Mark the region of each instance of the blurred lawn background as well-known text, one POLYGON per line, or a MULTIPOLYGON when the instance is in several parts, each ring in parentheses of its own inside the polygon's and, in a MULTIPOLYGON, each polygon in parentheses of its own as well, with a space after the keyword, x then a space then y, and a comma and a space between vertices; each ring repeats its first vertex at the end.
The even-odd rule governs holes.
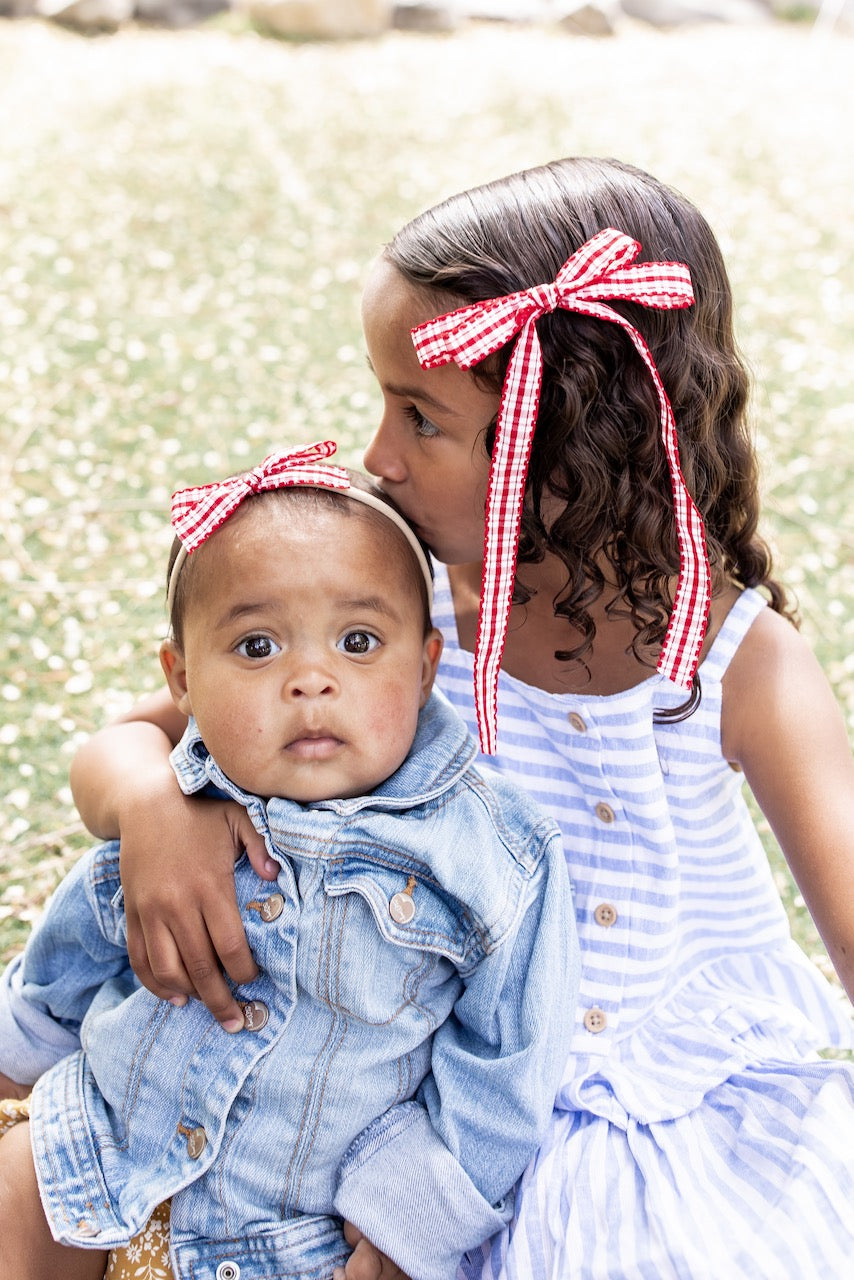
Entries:
MULTIPOLYGON (((807 25, 717 26, 661 32, 630 24, 614 38, 596 41, 535 28, 478 23, 446 37, 393 32, 375 42, 320 45, 266 41, 228 21, 186 32, 132 30, 88 40, 44 23, 0 22, 0 660, 0 960, 16 951, 65 866, 87 843, 66 787, 69 760, 79 740, 161 680, 155 652, 164 630, 163 585, 171 489, 251 465, 277 444, 333 437, 345 462, 358 464, 380 404, 365 362, 358 319, 359 291, 367 264, 404 219, 458 189, 568 153, 615 155, 649 169, 693 198, 710 218, 727 255, 737 300, 741 340, 756 377, 755 418, 764 471, 765 529, 854 734, 854 216, 854 40, 847 35, 814 36, 807 25)), ((799 940, 824 965, 815 932, 766 830, 768 846, 799 940)))

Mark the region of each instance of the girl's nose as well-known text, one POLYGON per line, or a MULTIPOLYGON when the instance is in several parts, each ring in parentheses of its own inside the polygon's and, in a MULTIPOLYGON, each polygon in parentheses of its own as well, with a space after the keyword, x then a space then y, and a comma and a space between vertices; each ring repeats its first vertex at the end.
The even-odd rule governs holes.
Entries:
POLYGON ((364 454, 364 466, 367 471, 381 480, 391 483, 399 483, 406 479, 406 470, 399 444, 385 414, 367 447, 364 454))

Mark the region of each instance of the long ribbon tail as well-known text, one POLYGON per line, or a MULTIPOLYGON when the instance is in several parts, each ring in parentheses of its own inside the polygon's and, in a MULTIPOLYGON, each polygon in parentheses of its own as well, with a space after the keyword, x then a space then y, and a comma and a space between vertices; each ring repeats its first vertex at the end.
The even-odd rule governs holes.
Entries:
POLYGON ((499 670, 505 642, 513 591, 521 514, 524 498, 528 466, 538 409, 542 375, 542 353, 534 321, 530 320, 523 328, 507 369, 499 412, 487 495, 485 521, 484 564, 493 566, 495 572, 483 575, 478 629, 474 661, 474 696, 482 753, 494 755, 497 739, 497 695, 499 670))

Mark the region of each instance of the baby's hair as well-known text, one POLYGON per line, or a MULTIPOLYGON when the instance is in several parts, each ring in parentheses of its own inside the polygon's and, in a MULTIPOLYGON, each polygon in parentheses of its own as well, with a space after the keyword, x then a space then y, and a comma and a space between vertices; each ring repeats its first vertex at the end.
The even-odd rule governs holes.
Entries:
MULTIPOLYGON (((372 526, 380 537, 391 540, 405 555, 408 570, 416 586, 423 618, 423 635, 428 636, 432 626, 430 602, 424 573, 415 553, 404 535, 390 520, 363 502, 347 497, 347 490, 332 490, 317 486, 293 485, 254 494, 246 498, 232 519, 238 518, 245 507, 261 502, 269 504, 275 501, 333 509, 348 517, 359 518, 372 526)), ((179 648, 183 648, 183 635, 185 618, 192 599, 194 572, 200 548, 186 559, 178 574, 176 583, 172 582, 173 569, 181 548, 181 541, 175 536, 170 552, 167 569, 167 601, 172 584, 171 607, 169 611, 170 634, 179 648)), ((374 498, 403 518, 396 504, 364 474, 346 468, 351 489, 358 489, 374 498)), ((427 548, 419 539, 425 554, 426 565, 432 568, 427 548)))
MULTIPOLYGON (((731 288, 719 246, 706 220, 685 197, 638 169, 611 159, 571 158, 518 173, 448 199, 405 225, 387 246, 384 256, 412 283, 430 291, 440 312, 552 281, 567 258, 596 233, 610 226, 633 237, 643 246, 637 261, 672 260, 689 265, 696 303, 688 309, 659 311, 626 302, 612 303, 646 338, 673 406, 684 477, 705 522, 714 592, 730 580, 747 587, 765 587, 773 609, 795 621, 782 586, 772 577, 771 552, 757 532, 759 512, 758 465, 747 421, 749 379, 734 339, 731 288)), ((670 477, 660 431, 660 411, 655 384, 620 326, 559 309, 538 321, 544 368, 539 415, 529 467, 519 549, 515 601, 530 599, 522 567, 553 552, 566 566, 567 584, 554 609, 581 633, 577 646, 555 653, 559 661, 584 660, 596 634, 589 607, 604 591, 603 558, 619 588, 606 607, 611 616, 630 616, 636 629, 632 649, 638 659, 652 665, 666 631, 679 559, 670 477), (542 502, 555 498, 564 506, 561 514, 547 527, 542 502)), ((500 392, 512 343, 474 370, 474 378, 500 392)), ((486 450, 492 453, 494 422, 484 437, 486 450)))

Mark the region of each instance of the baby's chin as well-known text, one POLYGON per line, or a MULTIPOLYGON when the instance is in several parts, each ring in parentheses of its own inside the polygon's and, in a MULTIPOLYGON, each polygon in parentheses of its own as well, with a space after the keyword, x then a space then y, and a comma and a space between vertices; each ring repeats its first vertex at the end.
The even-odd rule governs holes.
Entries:
POLYGON ((335 777, 322 777, 323 769, 316 769, 318 777, 295 779, 292 774, 282 778, 281 783, 269 792, 247 786, 242 788, 268 802, 274 799, 280 799, 304 805, 366 796, 375 791, 391 775, 385 772, 381 775, 373 774, 363 777, 338 773, 335 777))

